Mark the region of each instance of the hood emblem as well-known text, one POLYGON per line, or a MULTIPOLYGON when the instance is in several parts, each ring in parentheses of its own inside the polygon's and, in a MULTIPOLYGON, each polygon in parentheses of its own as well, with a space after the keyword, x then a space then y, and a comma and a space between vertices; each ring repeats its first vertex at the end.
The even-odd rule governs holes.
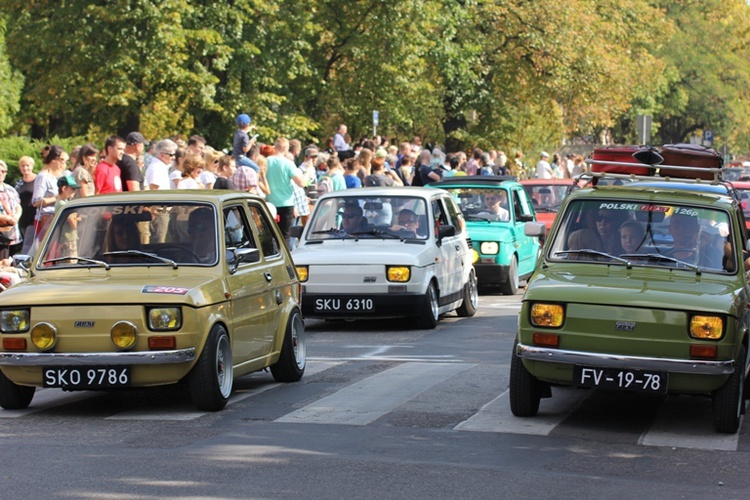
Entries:
POLYGON ((634 331, 636 326, 636 322, 622 321, 617 321, 615 325, 615 330, 618 331, 634 331))
POLYGON ((372 276, 365 276, 363 282, 366 283, 372 283, 376 282, 377 278, 378 277, 372 276))
POLYGON ((84 327, 89 328, 94 327, 95 322, 93 321, 75 321, 74 324, 75 327, 84 327))

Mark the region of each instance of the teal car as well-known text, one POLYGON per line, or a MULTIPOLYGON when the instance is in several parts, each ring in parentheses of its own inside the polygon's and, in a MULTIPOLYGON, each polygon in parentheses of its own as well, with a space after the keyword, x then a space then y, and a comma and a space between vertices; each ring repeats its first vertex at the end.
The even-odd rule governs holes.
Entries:
POLYGON ((444 189, 450 193, 463 213, 471 243, 473 263, 477 275, 478 285, 481 289, 498 288, 504 295, 516 295, 520 280, 526 279, 532 274, 541 251, 539 238, 545 234, 545 225, 537 221, 532 202, 521 184, 509 177, 493 176, 465 176, 451 178, 428 184, 428 186, 444 189))
POLYGON ((540 399, 552 397, 558 385, 665 396, 685 394, 709 397, 712 401, 714 430, 724 433, 736 433, 745 409, 748 367, 748 329, 750 325, 750 282, 747 235, 741 203, 730 187, 720 182, 706 183, 666 182, 662 181, 581 189, 567 196, 549 235, 541 261, 524 294, 510 370, 510 404, 514 416, 531 417, 539 411, 540 399))

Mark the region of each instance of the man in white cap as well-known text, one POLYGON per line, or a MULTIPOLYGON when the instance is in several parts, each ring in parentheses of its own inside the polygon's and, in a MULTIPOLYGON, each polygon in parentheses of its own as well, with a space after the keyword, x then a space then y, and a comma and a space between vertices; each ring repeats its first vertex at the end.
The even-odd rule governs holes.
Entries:
POLYGON ((548 161, 549 155, 546 151, 542 151, 540 155, 540 160, 537 164, 536 169, 536 177, 540 179, 552 179, 554 176, 554 172, 551 166, 548 161))

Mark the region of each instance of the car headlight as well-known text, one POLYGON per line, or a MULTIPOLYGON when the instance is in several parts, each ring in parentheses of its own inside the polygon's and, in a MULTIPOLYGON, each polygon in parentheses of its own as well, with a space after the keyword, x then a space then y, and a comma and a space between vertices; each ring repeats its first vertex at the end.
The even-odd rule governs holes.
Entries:
POLYGON ((481 254, 490 255, 495 255, 499 253, 499 244, 496 242, 482 242, 480 245, 480 250, 481 254))
POLYGON ((531 324, 535 326, 556 328, 562 326, 565 316, 565 314, 563 306, 558 304, 550 304, 538 303, 531 306, 530 317, 531 324))
POLYGON ((35 325, 31 331, 30 335, 32 343, 39 349, 43 351, 52 349, 55 345, 57 340, 57 330, 53 325, 43 322, 35 325))
POLYGON ((406 266, 387 266, 387 277, 388 281, 393 282, 408 282, 410 278, 410 267, 406 266))
POLYGON ((690 325, 690 336, 696 339, 709 340, 720 340, 723 334, 723 320, 721 317, 713 316, 702 316, 696 315, 691 318, 690 325))
POLYGON ((299 277, 299 281, 302 282, 306 282, 308 279, 308 266, 296 266, 296 270, 299 277))
POLYGON ((132 323, 125 321, 121 321, 116 323, 111 330, 110 334, 112 342, 120 349, 130 349, 136 344, 137 328, 132 323))
POLYGON ((0 311, 0 332, 5 333, 20 333, 28 331, 30 326, 29 318, 30 314, 28 309, 19 309, 17 310, 6 310, 0 311))
POLYGON ((150 330, 157 331, 178 330, 181 326, 182 320, 180 307, 156 307, 150 309, 148 312, 148 324, 150 330))

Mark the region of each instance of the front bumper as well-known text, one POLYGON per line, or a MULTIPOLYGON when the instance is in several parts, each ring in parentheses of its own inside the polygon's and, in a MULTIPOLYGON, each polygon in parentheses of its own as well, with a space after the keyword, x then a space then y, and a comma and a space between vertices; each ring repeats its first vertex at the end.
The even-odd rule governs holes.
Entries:
POLYGON ((474 266, 479 286, 494 286, 506 283, 508 282, 508 276, 509 266, 505 266, 498 264, 484 264, 477 262, 474 266))
POLYGON ((530 346, 519 343, 516 349, 516 355, 520 358, 525 360, 572 365, 583 365, 604 368, 614 368, 655 371, 696 375, 728 375, 733 373, 735 369, 735 360, 717 361, 677 359, 644 357, 602 353, 594 353, 530 346))
POLYGON ((420 314, 427 300, 426 295, 422 294, 405 294, 401 293, 387 294, 368 294, 356 295, 307 293, 303 292, 302 297, 302 312, 304 317, 315 318, 339 319, 388 318, 414 316, 420 314), (355 300, 357 307, 365 301, 372 301, 372 310, 353 309, 354 303, 347 307, 348 302, 355 300))
POLYGON ((4 352, 0 353, 0 366, 97 366, 101 365, 108 366, 133 365, 157 365, 188 362, 195 361, 196 349, 192 347, 183 349, 164 351, 118 352, 107 353, 103 352, 85 353, 52 353, 4 352))

